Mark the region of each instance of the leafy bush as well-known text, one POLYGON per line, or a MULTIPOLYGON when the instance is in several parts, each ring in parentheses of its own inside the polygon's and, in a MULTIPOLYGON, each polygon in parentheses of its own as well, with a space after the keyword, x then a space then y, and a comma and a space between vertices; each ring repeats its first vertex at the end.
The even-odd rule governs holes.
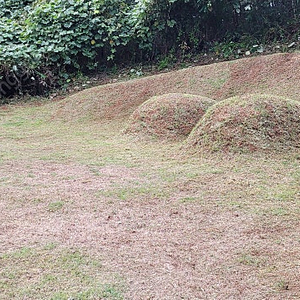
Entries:
POLYGON ((286 28, 294 32, 290 35, 297 38, 299 34, 298 17, 300 10, 300 2, 274 0, 270 6, 270 1, 177 0, 18 0, 0 0, 0 97, 26 92, 38 93, 71 80, 74 75, 98 70, 107 65, 113 60, 117 63, 129 63, 133 60, 160 60, 163 65, 164 57, 186 57, 215 45, 212 49, 225 57, 229 57, 238 50, 254 44, 251 40, 245 45, 242 36, 253 37, 258 45, 260 40, 283 39, 287 36, 286 28))
POLYGON ((30 5, 36 0, 0 0, 0 8, 1 6, 0 14, 0 18, 5 17, 10 18, 14 17, 15 18, 19 18, 22 13, 22 11, 27 11, 30 9, 30 5))
POLYGON ((96 69, 98 60, 95 58, 100 55, 100 59, 113 59, 117 47, 121 45, 125 45, 129 42, 131 35, 131 29, 127 22, 126 13, 127 15, 129 7, 124 0, 97 0, 89 1, 79 0, 75 1, 67 0, 52 0, 41 2, 32 9, 25 21, 26 25, 26 30, 21 39, 28 44, 33 44, 37 45, 44 56, 46 64, 53 65, 58 67, 67 66, 78 69, 96 69), (104 50, 101 54, 99 49, 104 50))
MULTIPOLYGON (((97 69, 99 63, 103 63, 114 58, 118 48, 125 47, 132 39, 135 28, 134 20, 130 19, 131 5, 124 0, 94 0, 90 1, 78 0, 35 0, 29 9, 22 10, 32 1, 15 1, 5 2, 5 8, 2 12, 2 17, 0 21, 0 29, 2 33, 0 40, 0 64, 2 68, 2 78, 16 77, 15 70, 21 70, 26 73, 35 73, 36 76, 31 76, 34 81, 38 80, 45 87, 51 85, 48 77, 55 77, 55 82, 69 77, 69 73, 84 72, 97 69), (18 15, 15 10, 23 13, 18 15)), ((22 83, 17 88, 21 93, 22 83)))

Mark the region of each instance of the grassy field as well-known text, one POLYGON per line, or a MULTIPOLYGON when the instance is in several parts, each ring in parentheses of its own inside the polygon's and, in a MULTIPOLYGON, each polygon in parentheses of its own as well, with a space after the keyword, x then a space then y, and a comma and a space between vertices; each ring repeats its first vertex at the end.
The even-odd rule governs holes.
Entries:
MULTIPOLYGON (((233 63, 222 64, 203 67, 91 89, 57 102, 28 103, 20 105, 0 107, 0 299, 224 299, 300 299, 300 150, 296 149, 282 152, 214 153, 192 153, 180 142, 151 139, 145 140, 123 134, 130 113, 149 96, 163 93, 160 84, 165 86, 164 92, 184 92, 194 93, 220 100, 232 94, 234 73, 229 70, 233 63), (216 74, 205 80, 202 74, 216 74), (169 80, 179 83, 176 90, 169 80), (230 92, 221 95, 222 89, 230 92)), ((291 89, 282 81, 282 95, 297 100, 296 88, 291 89)), ((270 85, 255 82, 252 91, 269 92, 270 85)), ((247 60, 234 63, 234 71, 243 69, 243 65, 250 64, 247 60)), ((256 71, 257 62, 252 58, 253 70, 247 69, 250 73, 256 71)), ((247 81, 241 88, 248 92, 251 83, 247 81)), ((278 56, 274 56, 275 66, 280 66, 278 56)), ((282 55, 283 66, 289 60, 282 55)))

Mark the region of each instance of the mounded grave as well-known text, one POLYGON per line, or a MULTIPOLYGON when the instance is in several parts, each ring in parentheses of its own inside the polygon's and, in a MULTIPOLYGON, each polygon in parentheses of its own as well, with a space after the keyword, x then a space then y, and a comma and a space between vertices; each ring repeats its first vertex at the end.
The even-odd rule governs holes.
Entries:
POLYGON ((215 151, 223 151, 244 152, 260 150, 275 150, 284 151, 288 149, 300 147, 300 102, 282 97, 272 95, 258 94, 247 94, 249 95, 237 96, 222 101, 212 106, 200 120, 187 139, 185 144, 188 149, 192 148, 198 151, 204 150, 215 151))
POLYGON ((187 136, 191 131, 209 107, 216 103, 212 99, 196 95, 183 94, 177 93, 171 93, 158 96, 152 97, 137 108, 130 117, 125 133, 138 135, 142 137, 155 137, 155 138, 175 140, 187 136))

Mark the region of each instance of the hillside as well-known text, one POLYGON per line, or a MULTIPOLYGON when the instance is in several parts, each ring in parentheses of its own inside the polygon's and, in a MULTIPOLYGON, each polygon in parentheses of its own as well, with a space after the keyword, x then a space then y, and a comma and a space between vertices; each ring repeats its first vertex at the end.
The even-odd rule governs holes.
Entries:
POLYGON ((200 95, 217 100, 222 100, 235 95, 242 95, 246 93, 263 93, 289 97, 293 99, 300 96, 299 84, 300 80, 300 54, 294 53, 292 54, 277 54, 247 58, 233 61, 217 63, 209 65, 189 68, 176 71, 133 80, 100 86, 85 90, 69 97, 60 103, 60 109, 57 113, 58 116, 67 120, 75 120, 79 118, 103 119, 115 119, 128 117, 136 108, 151 97, 169 93, 180 93, 200 95))

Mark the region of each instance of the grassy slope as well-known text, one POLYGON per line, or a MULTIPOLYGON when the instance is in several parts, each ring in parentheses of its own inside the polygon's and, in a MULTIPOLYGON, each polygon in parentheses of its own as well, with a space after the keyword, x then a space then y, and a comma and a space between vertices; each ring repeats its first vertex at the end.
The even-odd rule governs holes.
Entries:
POLYGON ((180 145, 175 143, 138 142, 120 134, 129 115, 136 107, 151 96, 169 92, 195 93, 219 99, 245 92, 271 92, 297 99, 299 89, 298 72, 300 56, 287 54, 256 58, 196 68, 95 88, 78 93, 58 103, 51 103, 41 106, 27 105, 16 107, 6 107, 0 110, 1 173, 0 182, 0 205, 2 213, 0 219, 0 299, 113 299, 184 299, 300 299, 299 277, 300 241, 299 221, 300 183, 299 152, 264 155, 260 154, 199 156, 190 157, 180 152, 180 145), (97 243, 88 237, 81 242, 81 235, 96 235, 97 243), (60 222, 72 228, 68 231, 60 228, 60 222), (112 219, 113 225, 107 225, 107 219, 112 219), (80 215, 87 216, 81 220, 80 215))
POLYGON ((177 71, 134 80, 107 85, 86 90, 69 97, 61 103, 61 109, 57 115, 68 120, 81 118, 104 119, 112 119, 128 117, 137 107, 152 96, 170 93, 181 93, 194 94, 204 96, 218 100, 222 100, 235 95, 241 95, 247 93, 262 93, 279 95, 297 99, 300 95, 298 84, 300 77, 300 56, 297 54, 277 54, 273 55, 248 58, 230 62, 217 63, 210 65, 185 69, 177 71))

